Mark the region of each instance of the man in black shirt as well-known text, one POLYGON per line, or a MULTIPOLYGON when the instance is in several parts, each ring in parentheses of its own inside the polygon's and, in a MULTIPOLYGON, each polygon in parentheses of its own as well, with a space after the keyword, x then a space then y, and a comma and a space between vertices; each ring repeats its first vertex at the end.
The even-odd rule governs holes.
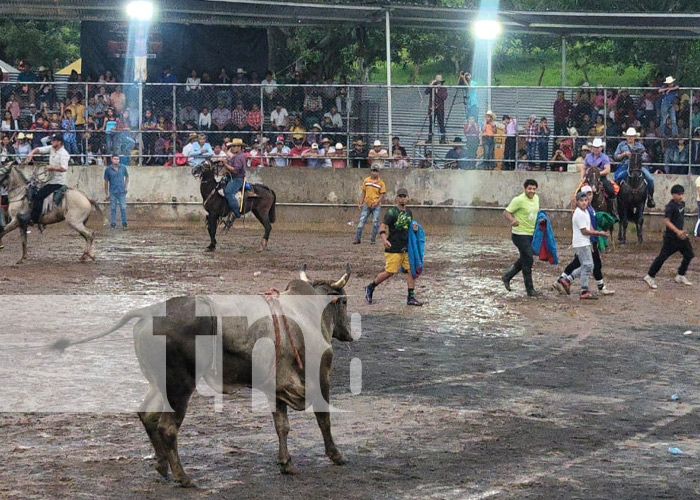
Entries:
POLYGON ((684 200, 684 187, 677 184, 672 187, 671 191, 672 199, 666 206, 664 220, 666 227, 663 239, 663 244, 660 253, 653 262, 644 280, 651 289, 657 288, 654 278, 666 260, 676 252, 680 252, 683 258, 674 281, 678 283, 689 286, 692 284, 685 275, 690 262, 694 256, 693 250, 687 234, 683 229, 685 205, 684 200))
POLYGON ((409 199, 406 188, 401 188, 397 191, 396 204, 385 213, 384 221, 381 225, 379 234, 383 241, 385 248, 385 257, 386 263, 385 268, 370 284, 365 287, 365 298, 370 305, 373 300, 373 293, 376 287, 399 271, 402 266, 407 272, 407 280, 408 290, 407 305, 416 306, 423 306, 422 302, 417 300, 414 293, 415 281, 411 273, 408 255, 408 229, 414 230, 412 222, 412 212, 406 207, 409 199))

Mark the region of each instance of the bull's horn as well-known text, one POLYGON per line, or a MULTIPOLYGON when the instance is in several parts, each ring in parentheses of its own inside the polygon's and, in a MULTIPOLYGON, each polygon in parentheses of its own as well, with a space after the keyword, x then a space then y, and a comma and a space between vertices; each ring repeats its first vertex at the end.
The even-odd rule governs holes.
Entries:
POLYGON ((306 274, 306 268, 308 267, 304 263, 300 272, 300 278, 301 280, 306 282, 310 282, 310 280, 306 274))
POLYGON ((343 288, 346 284, 349 278, 350 274, 350 267, 349 263, 347 264, 346 265, 346 271, 344 275, 336 282, 332 284, 331 283, 331 287, 335 289, 339 289, 343 288))

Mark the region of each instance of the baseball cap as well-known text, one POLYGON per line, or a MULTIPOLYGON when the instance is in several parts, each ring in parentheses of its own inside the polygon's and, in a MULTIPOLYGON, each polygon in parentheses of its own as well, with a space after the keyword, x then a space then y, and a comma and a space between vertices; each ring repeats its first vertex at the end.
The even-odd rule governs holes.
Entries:
POLYGON ((312 143, 311 148, 314 149, 318 149, 318 147, 319 147, 317 143, 312 143))
POLYGON ((62 142, 63 142, 63 135, 58 133, 57 133, 50 136, 50 141, 53 141, 58 140, 62 142))
POLYGON ((578 200, 587 199, 587 193, 583 192, 584 191, 579 191, 577 194, 576 199, 578 200))
POLYGON ((371 168, 371 171, 379 171, 379 167, 377 165, 373 165, 371 168))
POLYGON ((284 137, 285 136, 279 135, 276 140, 278 144, 279 143, 284 143, 284 137))
POLYGON ((399 196, 403 195, 408 196, 408 192, 406 188, 399 188, 397 192, 397 196, 399 196))
POLYGON ((580 192, 583 193, 587 193, 585 194, 592 192, 592 188, 590 186, 586 185, 582 187, 581 186, 580 192))

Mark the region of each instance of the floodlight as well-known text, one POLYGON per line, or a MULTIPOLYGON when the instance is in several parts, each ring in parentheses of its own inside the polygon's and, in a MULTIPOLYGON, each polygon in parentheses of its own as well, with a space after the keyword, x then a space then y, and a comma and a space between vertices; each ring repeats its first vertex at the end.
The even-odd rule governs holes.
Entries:
POLYGON ((498 20, 492 19, 481 19, 474 22, 473 27, 474 34, 478 39, 487 40, 493 40, 499 37, 503 30, 502 24, 498 20))
POLYGON ((126 5, 126 11, 128 16, 133 19, 141 21, 149 21, 153 18, 154 8, 153 3, 149 1, 140 0, 136 0, 131 2, 126 5))

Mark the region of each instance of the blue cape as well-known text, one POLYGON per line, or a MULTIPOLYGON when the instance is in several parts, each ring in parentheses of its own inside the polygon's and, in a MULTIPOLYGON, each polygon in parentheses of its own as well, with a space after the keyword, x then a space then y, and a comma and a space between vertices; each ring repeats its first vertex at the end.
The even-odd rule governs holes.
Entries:
POLYGON ((539 211, 538 214, 532 241, 533 254, 541 260, 547 261, 554 265, 558 264, 557 248, 550 220, 544 211, 539 211))
POLYGON ((408 254, 412 277, 417 278, 421 275, 423 266, 424 251, 425 243, 425 234, 421 225, 414 220, 413 219, 412 225, 408 232, 408 254), (418 226, 414 232, 413 225, 418 226))

